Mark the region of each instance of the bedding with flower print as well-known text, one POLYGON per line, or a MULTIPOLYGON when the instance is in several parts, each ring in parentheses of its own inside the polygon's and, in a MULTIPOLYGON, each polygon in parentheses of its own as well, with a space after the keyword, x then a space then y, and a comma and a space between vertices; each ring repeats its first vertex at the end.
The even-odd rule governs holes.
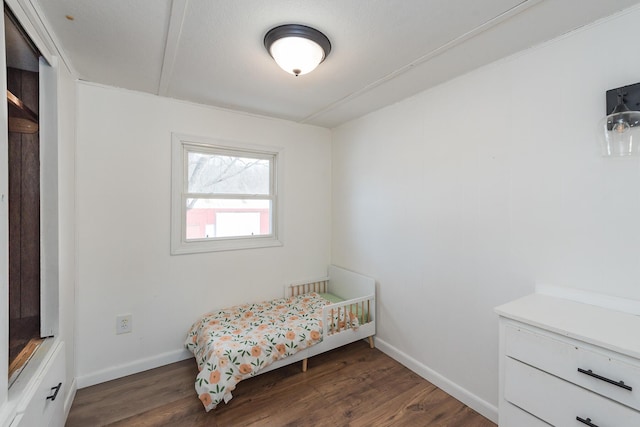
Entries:
POLYGON ((322 307, 331 303, 314 292, 294 297, 278 299, 261 303, 245 304, 205 314, 190 329, 185 344, 186 348, 194 354, 199 370, 195 384, 196 391, 206 410, 209 411, 222 401, 226 403, 232 398, 232 392, 239 381, 255 375, 261 369, 276 361, 322 341, 322 307))

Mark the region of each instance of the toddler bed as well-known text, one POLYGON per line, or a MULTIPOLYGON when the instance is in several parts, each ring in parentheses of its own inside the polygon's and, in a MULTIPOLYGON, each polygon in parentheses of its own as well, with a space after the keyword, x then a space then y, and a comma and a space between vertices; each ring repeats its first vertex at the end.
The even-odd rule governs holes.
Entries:
POLYGON ((206 410, 214 409, 222 400, 226 403, 232 398, 231 393, 239 381, 302 360, 302 370, 307 371, 307 358, 367 337, 372 348, 375 331, 375 281, 371 278, 334 266, 329 266, 329 277, 285 286, 285 298, 258 303, 250 303, 208 313, 195 322, 188 333, 185 345, 194 355, 200 371, 195 380, 196 391, 206 410))

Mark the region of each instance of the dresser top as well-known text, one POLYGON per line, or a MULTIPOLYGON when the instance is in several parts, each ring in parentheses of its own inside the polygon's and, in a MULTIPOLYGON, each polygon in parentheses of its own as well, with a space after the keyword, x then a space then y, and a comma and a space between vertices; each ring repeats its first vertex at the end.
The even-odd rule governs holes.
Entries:
POLYGON ((569 300, 540 294, 533 294, 494 308, 496 313, 503 317, 529 324, 558 334, 579 340, 623 354, 640 359, 640 316, 569 300))

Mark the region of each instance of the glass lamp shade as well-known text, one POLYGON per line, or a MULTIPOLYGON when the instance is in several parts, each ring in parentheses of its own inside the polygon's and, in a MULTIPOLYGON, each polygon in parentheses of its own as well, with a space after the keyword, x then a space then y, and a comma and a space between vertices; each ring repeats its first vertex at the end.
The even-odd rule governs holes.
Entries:
POLYGON ((327 37, 322 33, 314 28, 299 24, 285 24, 273 28, 267 32, 264 38, 264 45, 269 53, 280 67, 287 72, 296 76, 308 73, 316 68, 320 63, 324 61, 331 51, 331 43, 327 37))
POLYGON ((287 72, 296 76, 308 73, 315 69, 324 59, 325 55, 324 51, 320 45, 309 39, 301 37, 285 37, 274 41, 270 48, 270 54, 281 68, 287 72))
POLYGON ((600 123, 600 128, 603 135, 602 142, 602 152, 603 156, 623 156, 640 155, 640 111, 629 111, 623 103, 621 108, 616 107, 613 113, 602 119, 600 123))

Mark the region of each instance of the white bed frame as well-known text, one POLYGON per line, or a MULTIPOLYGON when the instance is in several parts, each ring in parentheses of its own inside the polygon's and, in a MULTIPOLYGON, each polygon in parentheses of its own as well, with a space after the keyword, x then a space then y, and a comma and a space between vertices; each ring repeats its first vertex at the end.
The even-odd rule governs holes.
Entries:
POLYGON ((261 374, 302 360, 302 371, 306 372, 308 358, 362 339, 368 339, 370 347, 374 347, 373 337, 376 333, 375 312, 375 279, 335 266, 331 265, 328 270, 329 276, 316 280, 293 284, 285 286, 285 297, 288 297, 310 292, 328 292, 345 300, 323 307, 323 338, 321 342, 271 364, 257 373, 261 374), (358 326, 343 321, 348 317, 347 313, 358 313, 358 326), (328 322, 327 319, 335 319, 328 322))

